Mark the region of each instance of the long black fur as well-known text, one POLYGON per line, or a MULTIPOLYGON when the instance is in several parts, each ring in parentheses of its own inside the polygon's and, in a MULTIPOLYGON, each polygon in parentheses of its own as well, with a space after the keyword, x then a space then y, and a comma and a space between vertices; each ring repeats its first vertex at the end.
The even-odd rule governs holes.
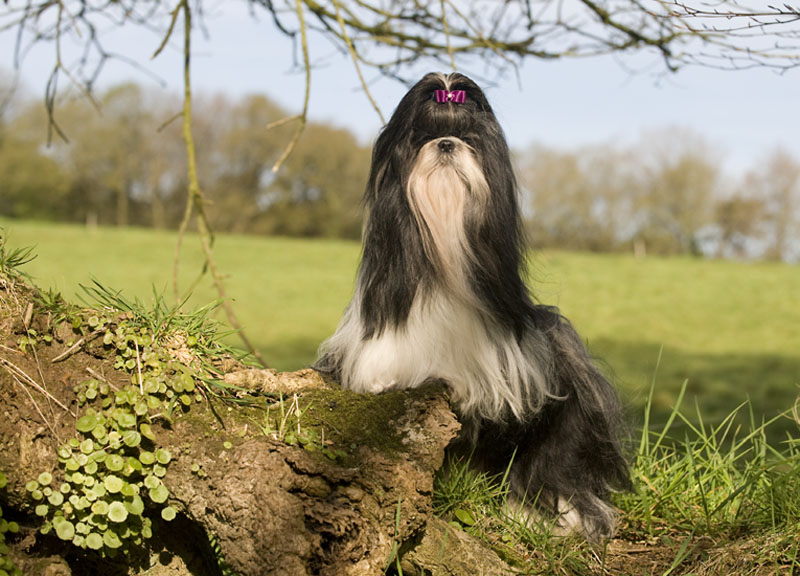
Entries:
POLYGON ((438 137, 455 136, 474 148, 481 161, 487 181, 492 183, 493 200, 480 225, 473 231, 470 242, 481 265, 473 267, 470 275, 475 291, 504 325, 513 326, 517 335, 523 332, 531 302, 520 274, 524 264, 522 223, 517 202, 517 188, 506 140, 489 104, 479 87, 466 76, 456 75, 450 85, 450 90, 466 90, 466 101, 455 116, 432 98, 433 91, 442 88, 440 75, 428 74, 410 90, 402 100, 374 145, 372 165, 365 200, 370 215, 363 240, 362 270, 366 287, 361 306, 367 325, 367 335, 381 332, 388 323, 402 325, 407 316, 416 291, 435 275, 430 262, 421 247, 420 235, 406 198, 408 171, 423 144, 438 137))
POLYGON ((574 510, 579 516, 577 528, 593 541, 613 534, 615 517, 608 501, 611 491, 629 489, 630 480, 621 442, 621 409, 615 390, 590 357, 580 337, 556 308, 534 304, 525 283, 525 246, 517 186, 505 137, 482 90, 471 79, 459 74, 427 74, 403 98, 375 144, 364 202, 367 215, 356 295, 335 336, 322 347, 316 368, 342 378, 347 326, 356 323, 360 333, 348 338, 366 342, 392 330, 403 330, 416 300, 441 289, 440 269, 423 247, 422 234, 407 196, 409 175, 424 144, 443 137, 459 139, 470 147, 490 187, 491 199, 479 215, 467 210, 464 216, 469 246, 475 257, 468 260, 467 280, 491 334, 505 335, 518 342, 542 342, 545 350, 528 359, 546 375, 546 402, 522 415, 508 411, 489 418, 477 411, 462 411, 463 430, 458 444, 472 453, 475 464, 491 472, 503 473, 509 466, 512 492, 557 518, 574 510), (433 97, 434 90, 465 90, 465 103, 437 103, 433 97))
POLYGON ((598 506, 598 501, 607 502, 612 490, 625 491, 631 488, 628 467, 620 441, 623 428, 620 403, 613 387, 595 365, 574 328, 554 307, 534 306, 532 312, 534 324, 546 334, 553 351, 555 397, 546 403, 541 410, 524 420, 481 421, 467 420, 462 434, 452 448, 462 455, 471 455, 473 465, 494 474, 504 474, 510 468, 509 478, 511 491, 518 499, 535 503, 536 507, 555 517, 562 512, 565 500, 581 514, 583 532, 591 540, 595 541, 611 537, 614 531, 614 518, 609 516, 607 509, 598 506))

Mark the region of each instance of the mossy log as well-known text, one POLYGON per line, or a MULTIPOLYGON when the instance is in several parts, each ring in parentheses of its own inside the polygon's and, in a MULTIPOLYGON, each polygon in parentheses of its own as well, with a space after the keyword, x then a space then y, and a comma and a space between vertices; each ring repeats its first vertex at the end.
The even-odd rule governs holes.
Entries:
MULTIPOLYGON (((142 380, 138 347, 135 369, 120 368, 100 329, 82 330, 77 321, 43 307, 34 290, 16 278, 0 276, 0 470, 9 480, 0 493, 3 517, 21 526, 18 534, 5 534, 11 557, 23 574, 74 575, 104 574, 217 575, 373 575, 401 565, 405 574, 459 574, 460 548, 483 551, 471 564, 469 573, 502 574, 504 565, 490 550, 477 547, 468 536, 431 519, 434 472, 442 465, 446 448, 459 429, 443 386, 435 384, 415 391, 363 396, 339 389, 311 370, 287 374, 246 368, 233 360, 218 361, 213 375, 221 386, 238 392, 229 396, 197 393, 191 403, 172 403, 170 415, 146 413, 148 450, 160 449, 172 456, 160 473, 170 496, 165 503, 174 513, 161 517, 148 506, 142 514, 152 516, 152 537, 122 554, 103 554, 77 546, 52 532, 42 535, 29 482, 45 471, 53 477, 53 487, 65 480, 63 447, 75 433, 86 403, 79 384, 92 377, 120 391, 142 380), (442 554, 442 530, 450 532, 447 554, 442 554)), ((86 309, 76 317, 87 318, 86 309)))

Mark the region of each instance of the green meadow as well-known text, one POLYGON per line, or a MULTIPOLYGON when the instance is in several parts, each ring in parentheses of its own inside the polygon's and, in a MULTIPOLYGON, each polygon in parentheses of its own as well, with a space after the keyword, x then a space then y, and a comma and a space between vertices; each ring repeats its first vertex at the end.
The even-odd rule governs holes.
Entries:
MULTIPOLYGON (((603 359, 614 374, 635 424, 654 378, 654 421, 664 420, 676 400, 683 381, 689 381, 683 408, 690 417, 698 409, 706 423, 720 419, 749 398, 756 423, 790 409, 800 393, 800 267, 774 263, 752 263, 602 254, 547 252, 531 254, 531 285, 540 302, 557 305, 571 319, 595 355, 603 359)), ((356 242, 234 236, 218 236, 215 245, 215 260, 226 279, 228 295, 249 337, 271 366, 282 370, 298 369, 312 362, 318 344, 332 332, 351 295, 360 249, 356 242)), ((99 228, 0 220, 9 248, 33 246, 38 257, 23 268, 41 288, 59 291, 68 300, 79 301, 84 286, 94 280, 131 298, 150 301, 154 289, 171 296, 176 233, 143 229, 99 228)), ((208 275, 196 282, 203 262, 196 235, 185 237, 180 263, 179 285, 182 292, 191 289, 190 306, 200 306, 218 298, 208 275)), ((799 429, 788 417, 770 428, 779 435, 799 429)))

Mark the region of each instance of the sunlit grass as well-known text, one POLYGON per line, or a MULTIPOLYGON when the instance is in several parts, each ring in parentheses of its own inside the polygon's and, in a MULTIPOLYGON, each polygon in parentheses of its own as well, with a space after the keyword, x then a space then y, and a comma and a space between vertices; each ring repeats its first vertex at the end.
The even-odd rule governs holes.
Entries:
POLYGON ((793 440, 774 447, 767 440, 774 422, 756 422, 748 402, 736 407, 715 426, 709 425, 698 409, 693 420, 688 420, 679 409, 687 390, 682 387, 664 424, 653 424, 652 403, 656 386, 651 386, 643 413, 643 424, 631 458, 632 491, 613 495, 619 511, 618 540, 634 543, 635 555, 625 554, 625 546, 591 547, 580 538, 554 535, 551 522, 528 514, 522 505, 509 506, 508 487, 503 476, 492 477, 472 469, 465 460, 450 459, 447 467, 438 473, 434 489, 434 511, 460 528, 488 542, 499 554, 523 570, 562 576, 671 574, 681 565, 680 574, 800 574, 797 534, 800 518, 800 441, 793 440), (741 572, 726 569, 725 556, 736 557, 745 549, 741 572), (736 425, 738 413, 749 414, 750 424, 742 428, 736 425), (775 567, 775 571, 754 571, 758 566, 775 567), (704 549, 714 550, 708 556, 697 553, 704 549), (698 563, 696 571, 691 570, 692 563, 698 563))
MULTIPOLYGON (((558 304, 590 345, 592 352, 606 361, 616 375, 626 400, 637 410, 644 402, 649 381, 663 346, 653 409, 662 421, 684 381, 688 380, 687 398, 693 403, 696 396, 705 415, 712 423, 720 420, 742 401, 749 399, 757 412, 771 417, 788 407, 800 390, 800 267, 774 263, 711 261, 687 258, 648 258, 639 260, 627 255, 556 253, 545 253, 536 258, 537 288, 543 300, 558 304)), ((780 422, 769 431, 780 436, 786 427, 780 422)))
MULTIPOLYGON (((697 399, 708 422, 717 422, 748 397, 756 414, 770 418, 794 402, 800 382, 800 267, 769 263, 743 263, 655 257, 638 260, 631 256, 548 252, 534 255, 531 265, 534 289, 543 303, 559 305, 588 343, 593 353, 605 360, 615 374, 633 419, 639 419, 659 353, 664 347, 652 409, 657 419, 664 420, 683 382, 688 379, 687 400, 697 399)), ((236 311, 252 341, 275 368, 296 369, 310 364, 321 341, 332 333, 352 293, 360 246, 353 242, 220 235, 214 251, 236 311)), ((142 229, 97 228, 0 220, 0 227, 7 229, 9 248, 35 246, 36 260, 23 267, 43 287, 52 287, 74 300, 92 277, 132 298, 151 299, 153 286, 172 298, 172 263, 176 237, 174 233, 142 229)), ((180 288, 186 291, 202 268, 202 259, 195 235, 185 239, 180 268, 180 288)), ((193 290, 192 306, 204 305, 218 297, 207 275, 193 290)), ((779 437, 791 426, 780 422, 770 428, 779 437)))
MULTIPOLYGON (((797 527, 800 523, 800 429, 789 411, 797 397, 800 378, 800 268, 778 264, 715 262, 680 258, 637 260, 630 256, 548 252, 536 256, 533 267, 534 287, 542 302, 556 304, 571 318, 596 355, 603 357, 616 373, 631 414, 633 492, 614 496, 621 510, 620 537, 637 545, 644 559, 655 550, 666 550, 654 564, 624 564, 637 556, 592 549, 579 539, 552 537, 545 524, 532 523, 509 508, 502 478, 487 478, 457 460, 437 481, 435 505, 439 514, 489 542, 504 558, 543 573, 567 576, 597 574, 672 574, 710 544, 720 561, 746 549, 750 564, 775 565, 774 574, 800 573, 797 527)), ((360 249, 357 243, 270 238, 220 236, 214 251, 236 310, 252 340, 275 367, 292 370, 312 362, 318 343, 332 332, 351 294, 360 249)), ((132 299, 153 300, 153 285, 170 299, 175 233, 132 229, 123 230, 1 221, 9 250, 33 246, 37 258, 21 267, 40 287, 58 290, 75 302, 92 278, 132 299)), ((196 236, 186 238, 179 285, 186 290, 203 266, 196 236)), ((190 306, 201 306, 218 298, 208 277, 204 277, 195 288, 190 306)))
MULTIPOLYGON (((240 320, 252 341, 272 366, 281 369, 296 369, 310 364, 320 342, 333 331, 351 294, 360 250, 357 243, 221 235, 216 240, 215 257, 225 278, 228 295, 240 320)), ((139 229, 100 228, 92 230, 77 226, 0 221, 9 238, 9 246, 33 246, 37 258, 24 267, 40 287, 59 290, 67 299, 76 300, 82 293, 80 286, 95 277, 104 285, 145 301, 151 299, 153 285, 172 299, 172 272, 176 233, 139 229)), ((181 294, 195 283, 203 263, 197 236, 189 235, 183 242, 179 281, 181 294)), ((204 305, 218 297, 210 278, 207 274, 193 289, 190 305, 204 305)))

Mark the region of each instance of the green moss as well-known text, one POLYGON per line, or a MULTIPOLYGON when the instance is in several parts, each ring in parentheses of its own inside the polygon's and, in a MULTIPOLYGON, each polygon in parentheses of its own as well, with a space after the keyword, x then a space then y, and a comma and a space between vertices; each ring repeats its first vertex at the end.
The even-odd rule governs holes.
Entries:
POLYGON ((358 447, 365 446, 383 454, 392 455, 402 450, 404 437, 397 424, 407 413, 407 404, 417 399, 424 399, 438 393, 439 387, 430 386, 410 391, 391 391, 379 395, 369 394, 361 394, 347 390, 334 389, 316 390, 305 394, 300 401, 304 411, 303 423, 306 427, 324 431, 326 439, 332 441, 335 449, 345 452, 348 457, 352 456, 358 447))

